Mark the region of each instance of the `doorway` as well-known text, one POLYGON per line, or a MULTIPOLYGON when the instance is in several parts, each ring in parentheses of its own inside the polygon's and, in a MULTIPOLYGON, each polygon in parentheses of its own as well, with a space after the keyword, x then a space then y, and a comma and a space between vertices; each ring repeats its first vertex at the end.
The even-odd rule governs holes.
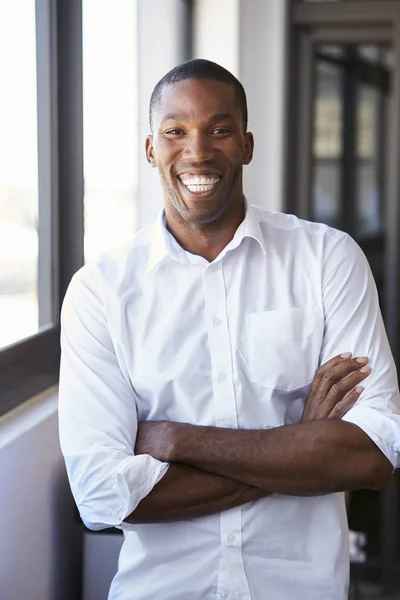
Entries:
MULTIPOLYGON (((297 0, 292 3, 292 40, 288 100, 287 148, 288 168, 285 174, 286 210, 306 219, 322 222, 349 233, 362 248, 369 262, 377 285, 382 312, 395 361, 399 365, 400 351, 399 307, 400 217, 400 2, 396 0, 352 0, 330 2, 297 0)), ((382 492, 362 491, 353 494, 349 515, 350 528, 368 532, 367 563, 351 565, 353 579, 376 581, 387 593, 393 590, 396 575, 397 553, 398 478, 394 477, 391 486, 382 492)))

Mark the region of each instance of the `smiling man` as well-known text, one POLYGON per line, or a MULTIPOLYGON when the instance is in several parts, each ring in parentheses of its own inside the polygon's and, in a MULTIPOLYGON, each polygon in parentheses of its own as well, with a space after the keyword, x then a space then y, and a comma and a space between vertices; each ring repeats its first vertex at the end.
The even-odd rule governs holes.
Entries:
POLYGON ((161 80, 154 90, 150 104, 150 122, 153 134, 146 139, 146 154, 151 165, 158 168, 164 193, 166 221, 171 232, 183 248, 212 262, 232 239, 245 214, 242 179, 243 165, 250 163, 253 152, 253 135, 247 131, 247 111, 244 91, 238 82, 236 88, 228 84, 227 74, 224 81, 212 79, 179 78, 171 75, 173 85, 161 80))
POLYGON ((245 202, 241 173, 253 157, 253 135, 247 131, 247 106, 243 87, 233 75, 211 61, 193 60, 174 68, 155 86, 150 105, 150 134, 145 143, 149 164, 159 170, 165 205, 157 221, 137 234, 129 247, 105 255, 95 264, 86 266, 73 277, 64 302, 62 317, 62 361, 60 379, 60 438, 72 489, 83 520, 93 530, 114 526, 125 531, 118 571, 111 586, 109 600, 323 600, 346 600, 348 584, 348 534, 343 492, 366 487, 377 489, 387 484, 393 467, 399 466, 400 415, 396 373, 381 318, 375 286, 365 258, 356 244, 344 233, 285 214, 274 213, 245 202))

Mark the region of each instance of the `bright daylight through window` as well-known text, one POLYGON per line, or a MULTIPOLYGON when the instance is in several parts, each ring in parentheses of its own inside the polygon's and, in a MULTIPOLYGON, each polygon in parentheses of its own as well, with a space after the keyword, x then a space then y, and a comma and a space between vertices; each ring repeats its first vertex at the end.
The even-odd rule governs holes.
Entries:
POLYGON ((26 0, 22 2, 0 2, 0 80, 2 86, 0 120, 0 329, 0 348, 4 347, 39 332, 38 289, 38 169, 36 51, 35 20, 35 0, 26 0))
POLYGON ((132 0, 83 0, 83 81, 84 103, 84 169, 85 191, 84 205, 85 227, 84 247, 85 261, 91 261, 107 249, 130 242, 137 227, 136 202, 137 160, 136 140, 137 136, 136 78, 136 2, 132 0))

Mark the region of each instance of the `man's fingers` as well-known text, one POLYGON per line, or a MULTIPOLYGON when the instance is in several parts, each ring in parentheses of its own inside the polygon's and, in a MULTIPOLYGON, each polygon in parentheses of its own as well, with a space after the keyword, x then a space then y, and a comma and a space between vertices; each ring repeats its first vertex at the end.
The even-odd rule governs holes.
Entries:
POLYGON ((317 389, 324 374, 329 371, 340 365, 347 363, 349 359, 351 359, 351 352, 346 352, 334 357, 319 367, 316 372, 311 386, 311 392, 315 391, 317 389))
POLYGON ((328 417, 329 418, 341 419, 354 405, 357 401, 364 388, 360 386, 357 386, 342 400, 334 405, 328 417))
MULTIPOLYGON (((370 370, 365 373, 360 370, 365 368, 368 362, 368 357, 358 357, 343 361, 330 369, 325 370, 321 377, 318 389, 318 393, 322 394, 324 398, 334 387, 334 393, 338 392, 343 380, 353 373, 358 373, 357 377, 361 376, 360 381, 369 374, 370 370)), ((343 390, 347 392, 359 382, 357 381, 347 389, 343 390)))
POLYGON ((333 396, 334 400, 338 401, 342 399, 344 395, 351 391, 354 388, 370 374, 371 370, 369 366, 365 365, 341 380, 332 387, 327 397, 333 396))
POLYGON ((346 352, 334 357, 325 363, 320 366, 318 370, 322 374, 326 371, 332 368, 344 363, 345 362, 349 359, 351 359, 351 352, 346 352))
POLYGON ((302 420, 313 420, 323 418, 341 418, 357 400, 361 391, 359 384, 368 377, 371 371, 367 357, 360 357, 352 358, 351 353, 347 352, 335 357, 323 364, 316 372, 305 405, 302 416, 302 420))
POLYGON ((371 370, 369 367, 365 366, 359 369, 355 372, 338 382, 333 384, 326 396, 324 403, 327 405, 327 410, 333 410, 333 407, 342 401, 346 395, 365 379, 370 374, 371 370))

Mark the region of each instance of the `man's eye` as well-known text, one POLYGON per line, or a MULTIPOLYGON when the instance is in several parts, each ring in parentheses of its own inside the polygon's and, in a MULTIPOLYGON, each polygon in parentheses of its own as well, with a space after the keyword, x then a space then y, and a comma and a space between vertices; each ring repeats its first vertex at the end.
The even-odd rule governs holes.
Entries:
POLYGON ((183 133, 183 131, 179 129, 173 129, 166 131, 165 134, 175 136, 179 135, 183 133))
POLYGON ((226 128, 216 128, 218 129, 214 129, 213 132, 214 134, 219 135, 229 134, 230 132, 230 130, 226 128))

